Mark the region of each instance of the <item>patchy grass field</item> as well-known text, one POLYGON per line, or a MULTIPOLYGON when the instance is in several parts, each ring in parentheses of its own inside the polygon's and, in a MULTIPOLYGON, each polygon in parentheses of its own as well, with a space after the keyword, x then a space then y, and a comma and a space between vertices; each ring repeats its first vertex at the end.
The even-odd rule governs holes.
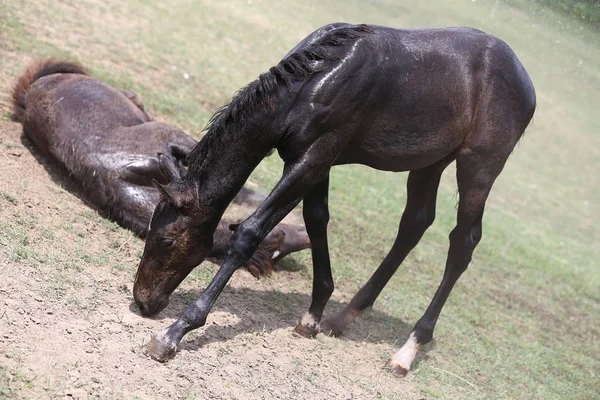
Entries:
MULTIPOLYGON (((192 1, 147 2, 139 0, 28 1, 2 0, 0 8, 0 397, 199 398, 255 399, 270 398, 408 399, 435 398, 490 398, 593 399, 600 393, 600 231, 596 225, 600 217, 600 124, 597 113, 600 102, 600 33, 588 24, 521 1, 398 2, 393 0, 328 2, 318 1, 192 1), (467 272, 458 283, 440 318, 434 342, 421 351, 413 371, 403 380, 380 369, 423 312, 441 279, 457 198, 452 167, 445 173, 438 199, 438 219, 385 290, 372 311, 349 328, 344 338, 296 339, 290 331, 309 303, 311 269, 309 252, 297 254, 271 279, 255 281, 244 271, 237 273, 217 304, 206 327, 186 337, 180 354, 168 364, 156 364, 142 355, 141 346, 153 332, 167 325, 211 278, 217 268, 208 264, 197 269, 175 294, 171 305, 156 319, 141 319, 130 309, 132 279, 143 243, 128 232, 104 220, 68 191, 68 180, 40 164, 20 137, 21 125, 9 121, 8 93, 15 77, 31 59, 47 55, 77 59, 112 85, 140 92, 152 114, 199 137, 209 115, 238 89, 277 62, 300 39, 319 26, 332 21, 364 22, 401 27, 470 25, 496 35, 509 42, 530 73, 537 89, 538 109, 533 122, 495 186, 484 217, 484 237, 467 272)), ((405 174, 382 173, 355 165, 334 169, 331 186, 331 252, 337 289, 327 311, 341 307, 368 278, 391 246, 405 200, 405 174)), ((273 156, 258 167, 251 179, 266 191, 281 175, 281 162, 273 156)))

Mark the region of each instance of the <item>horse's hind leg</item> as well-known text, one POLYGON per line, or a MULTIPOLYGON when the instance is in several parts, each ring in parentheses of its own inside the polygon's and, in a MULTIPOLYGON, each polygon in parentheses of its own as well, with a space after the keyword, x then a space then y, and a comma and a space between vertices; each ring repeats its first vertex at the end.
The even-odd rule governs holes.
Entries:
POLYGON ((479 136, 472 140, 470 144, 462 147, 457 154, 457 177, 459 196, 459 202, 456 226, 450 234, 450 245, 445 270, 442 281, 427 310, 417 323, 404 346, 388 360, 388 365, 392 370, 401 375, 405 375, 415 357, 419 347, 431 341, 436 323, 442 309, 449 295, 458 279, 468 266, 474 250, 482 236, 482 220, 485 204, 489 193, 495 180, 502 170, 507 158, 514 147, 520 135, 496 135, 488 134, 483 131, 479 136))
POLYGON ((124 90, 120 90, 122 94, 126 97, 137 107, 145 114, 148 119, 149 120, 151 119, 145 110, 145 108, 141 96, 135 92, 131 91, 124 90))
POLYGON ((340 312, 324 320, 321 326, 321 331, 326 334, 341 335, 348 324, 367 309, 373 305, 377 297, 408 254, 417 244, 429 226, 434 222, 437 192, 442 173, 454 157, 450 156, 445 159, 428 167, 410 172, 407 184, 407 201, 394 244, 386 257, 370 279, 359 291, 345 308, 340 312))

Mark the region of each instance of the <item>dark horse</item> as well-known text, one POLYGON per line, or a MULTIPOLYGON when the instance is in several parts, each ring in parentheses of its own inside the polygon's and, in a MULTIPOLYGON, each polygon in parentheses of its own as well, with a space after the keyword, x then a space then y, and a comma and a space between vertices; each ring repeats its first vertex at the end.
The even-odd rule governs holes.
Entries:
MULTIPOLYGON (((151 120, 144 108, 140 96, 132 92, 119 90, 88 76, 84 68, 75 63, 50 59, 32 63, 19 78, 13 92, 14 119, 23 123, 24 135, 33 142, 39 151, 65 168, 74 181, 81 187, 82 197, 111 219, 142 237, 146 236, 153 211, 159 201, 159 190, 153 186, 153 179, 159 183, 167 183, 159 167, 157 152, 165 153, 158 157, 171 159, 180 173, 185 173, 186 157, 197 142, 177 128, 151 120)), ((275 262, 282 256, 311 246, 303 226, 281 224, 269 235, 245 266, 256 277, 270 273, 275 262)), ((221 220, 216 232, 210 257, 219 260, 225 255, 233 232, 229 229, 230 223, 221 220)), ((262 195, 245 188, 235 197, 240 202, 260 204, 262 195)))
POLYGON ((534 87, 526 71, 506 43, 483 32, 468 28, 402 30, 370 25, 352 25, 337 23, 319 29, 300 42, 280 63, 241 90, 230 102, 213 116, 206 135, 191 153, 188 176, 180 180, 176 166, 164 158, 164 169, 172 171, 169 184, 161 188, 162 196, 154 214, 134 288, 134 294, 153 285, 164 290, 147 305, 163 302, 174 282, 179 282, 209 253, 214 231, 223 212, 252 171, 273 146, 285 163, 283 176, 262 205, 236 229, 231 246, 215 278, 173 324, 153 337, 147 348, 149 355, 161 361, 173 355, 184 334, 203 325, 215 300, 235 270, 247 261, 263 237, 303 199, 303 215, 311 243, 314 273, 312 303, 294 331, 310 338, 320 331, 339 335, 354 318, 373 305, 375 299, 410 251, 434 220, 437 190, 443 170, 456 160, 459 200, 457 222, 450 235, 450 245, 443 279, 427 310, 415 326, 405 345, 388 361, 392 370, 405 375, 420 345, 430 342, 438 316, 457 279, 466 269, 481 237, 484 206, 493 184, 532 117, 536 106, 534 87), (384 171, 409 171, 407 202, 393 247, 372 277, 340 313, 321 321, 323 310, 334 289, 327 240, 329 171, 333 165, 359 163, 384 171))

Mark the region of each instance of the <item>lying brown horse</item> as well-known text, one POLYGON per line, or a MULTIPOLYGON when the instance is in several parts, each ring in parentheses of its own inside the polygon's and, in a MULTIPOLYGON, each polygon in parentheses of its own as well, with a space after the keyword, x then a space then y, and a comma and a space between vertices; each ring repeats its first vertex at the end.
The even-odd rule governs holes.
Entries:
POLYGON ((441 310, 460 275, 465 271, 482 236, 482 221, 485 203, 494 182, 533 116, 536 104, 535 90, 527 73, 509 46, 498 38, 471 28, 425 29, 406 30, 369 25, 335 24, 324 26, 300 42, 281 62, 243 89, 213 117, 206 135, 192 152, 187 176, 181 176, 175 164, 163 159, 171 183, 161 188, 161 199, 154 214, 134 287, 134 296, 139 303, 160 304, 197 263, 209 254, 218 220, 250 174, 271 148, 276 148, 285 163, 282 178, 258 209, 237 228, 230 249, 213 281, 173 324, 154 337, 148 345, 148 354, 161 361, 173 355, 184 334, 205 324, 208 312, 235 270, 248 260, 263 238, 303 199, 303 215, 312 246, 314 276, 311 306, 296 328, 297 333, 310 337, 320 331, 339 335, 354 318, 373 305, 379 293, 434 220, 438 187, 443 170, 456 160, 459 201, 456 226, 450 234, 450 244, 444 276, 434 297, 403 347, 388 362, 394 371, 405 375, 420 346, 430 341, 441 310), (375 273, 344 310, 320 323, 323 310, 334 289, 327 242, 329 171, 333 165, 356 163, 387 171, 409 171, 407 202, 393 247, 375 273), (137 295, 153 288, 157 296, 150 299, 137 295))
MULTIPOLYGON (((18 80, 13 92, 14 119, 22 122, 24 134, 42 154, 58 162, 81 187, 85 199, 108 217, 141 236, 146 236, 152 213, 159 200, 159 191, 155 185, 168 183, 160 169, 157 153, 163 158, 169 158, 180 174, 184 174, 188 154, 197 142, 177 128, 151 120, 143 105, 141 98, 135 93, 116 89, 87 75, 86 71, 78 64, 50 59, 33 63, 18 80)), ((311 246, 303 226, 281 224, 267 237, 245 267, 256 277, 272 272, 274 263, 287 254, 311 246)), ((228 221, 220 221, 216 232, 210 258, 219 260, 226 254, 232 234, 228 221)), ((263 195, 243 187, 235 201, 259 205, 264 199, 263 195)))

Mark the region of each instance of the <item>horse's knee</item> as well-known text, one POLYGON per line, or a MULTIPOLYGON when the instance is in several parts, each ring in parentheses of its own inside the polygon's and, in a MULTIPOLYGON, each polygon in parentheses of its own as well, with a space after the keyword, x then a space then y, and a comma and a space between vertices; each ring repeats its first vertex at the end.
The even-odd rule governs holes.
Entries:
POLYGON ((248 261, 264 237, 260 230, 254 224, 242 223, 236 230, 232 238, 232 243, 228 255, 238 256, 243 262, 248 261))

